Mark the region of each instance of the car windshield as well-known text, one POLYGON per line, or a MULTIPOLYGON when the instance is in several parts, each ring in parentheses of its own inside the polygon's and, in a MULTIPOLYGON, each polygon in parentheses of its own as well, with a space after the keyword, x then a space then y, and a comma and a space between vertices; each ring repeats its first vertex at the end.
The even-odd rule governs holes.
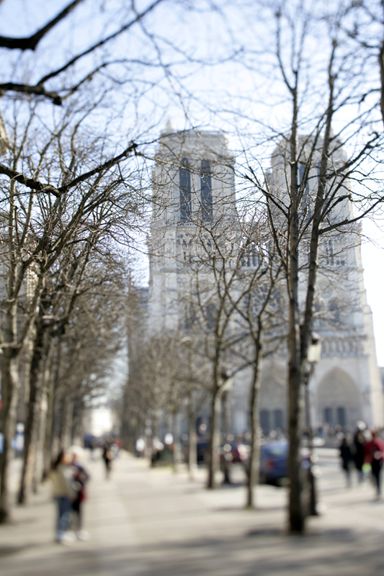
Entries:
POLYGON ((264 447, 266 451, 271 454, 277 456, 285 454, 287 451, 287 443, 283 443, 277 442, 278 443, 273 443, 265 445, 264 447))

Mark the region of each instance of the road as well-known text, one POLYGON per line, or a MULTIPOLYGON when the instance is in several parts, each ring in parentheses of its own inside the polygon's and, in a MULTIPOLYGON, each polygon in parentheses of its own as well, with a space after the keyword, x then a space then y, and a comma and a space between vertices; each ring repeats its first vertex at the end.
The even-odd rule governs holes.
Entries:
POLYGON ((286 489, 264 486, 257 487, 257 510, 244 511, 245 494, 242 486, 222 487, 214 492, 203 489, 204 476, 202 470, 192 482, 184 470, 175 475, 170 469, 149 469, 145 462, 124 454, 116 463, 110 480, 105 480, 101 461, 87 462, 92 476, 89 499, 86 503, 86 525, 91 535, 91 540, 64 547, 53 543, 53 506, 49 497, 49 487, 45 486, 26 509, 15 509, 14 524, 0 528, 0 576, 203 576, 320 576, 325 575, 366 576, 384 574, 384 562, 382 548, 384 526, 383 519, 384 505, 373 501, 373 490, 368 481, 346 491, 337 460, 331 453, 323 453, 320 463, 319 485, 323 515, 309 520, 308 533, 303 537, 288 536, 285 530, 285 515, 286 489))

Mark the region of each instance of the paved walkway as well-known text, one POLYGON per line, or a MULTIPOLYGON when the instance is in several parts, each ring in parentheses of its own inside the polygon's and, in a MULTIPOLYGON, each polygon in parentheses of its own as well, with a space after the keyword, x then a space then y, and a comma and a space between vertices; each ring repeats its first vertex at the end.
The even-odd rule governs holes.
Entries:
POLYGON ((284 576, 345 576, 381 576, 384 572, 384 504, 372 502, 373 490, 368 483, 345 491, 342 478, 322 490, 323 516, 310 520, 308 534, 303 537, 294 537, 284 534, 286 490, 264 486, 258 488, 258 509, 250 512, 243 509, 245 495, 243 487, 229 487, 207 492, 203 487, 202 473, 192 483, 185 472, 174 475, 169 469, 149 470, 145 462, 123 454, 116 463, 110 480, 105 480, 101 461, 88 462, 92 477, 89 500, 85 503, 85 524, 91 535, 89 542, 77 542, 70 546, 53 544, 53 524, 54 508, 49 496, 49 486, 44 486, 27 508, 15 508, 13 524, 0 527, 0 576, 284 576))

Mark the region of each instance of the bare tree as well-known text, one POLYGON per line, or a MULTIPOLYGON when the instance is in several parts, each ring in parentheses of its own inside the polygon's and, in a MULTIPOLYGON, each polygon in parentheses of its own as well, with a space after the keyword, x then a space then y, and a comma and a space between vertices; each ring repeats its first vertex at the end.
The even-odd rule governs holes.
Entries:
MULTIPOLYGON (((114 313, 113 306, 103 303, 103 315, 98 310, 103 293, 107 292, 111 303, 119 302, 115 293, 114 283, 123 291, 119 269, 120 263, 110 255, 102 255, 103 221, 94 219, 92 231, 81 239, 73 237, 71 243, 62 249, 54 268, 47 272, 36 316, 30 344, 32 348, 30 367, 26 382, 29 393, 26 410, 27 414, 25 425, 23 463, 18 494, 18 503, 25 503, 30 489, 37 484, 35 479, 38 444, 38 424, 42 411, 42 402, 45 392, 53 396, 52 383, 44 381, 43 364, 49 354, 50 346, 56 342, 60 347, 67 342, 65 335, 69 328, 77 324, 84 325, 83 329, 78 328, 76 333, 78 340, 72 355, 73 362, 69 362, 68 372, 77 376, 75 359, 77 353, 85 348, 88 353, 96 354, 99 348, 90 337, 95 320, 100 317, 97 334, 102 334, 107 326, 106 315, 110 316, 110 326, 108 334, 112 346, 105 345, 105 335, 102 339, 105 352, 111 349, 116 352, 117 333, 111 335, 113 323, 117 323, 118 314, 114 313), (78 301, 83 300, 83 309, 85 298, 88 298, 89 315, 80 314, 78 301)), ((84 395, 81 383, 71 387, 67 376, 61 386, 63 400, 61 406, 67 407, 65 414, 72 411, 75 400, 79 403, 84 395)), ((66 445, 70 439, 68 435, 69 424, 62 426, 62 446, 66 445)), ((98 352, 96 356, 100 359, 105 355, 98 352)), ((65 357, 63 351, 60 356, 62 362, 65 357)), ((97 362, 92 362, 94 373, 97 362)))
POLYGON ((260 435, 260 390, 263 358, 275 353, 280 348, 285 335, 285 315, 280 283, 281 269, 279 262, 275 262, 274 248, 270 241, 268 221, 261 203, 257 203, 255 218, 250 218, 248 209, 248 220, 241 223, 242 241, 239 247, 237 277, 237 292, 236 311, 238 332, 243 335, 243 341, 237 352, 242 360, 243 369, 250 373, 249 398, 249 420, 250 442, 249 458, 247 462, 247 484, 246 507, 253 508, 255 504, 255 486, 259 481, 260 435))
POLYGON ((360 49, 372 63, 372 68, 371 83, 362 95, 363 99, 378 95, 379 97, 379 104, 382 120, 384 123, 384 38, 383 34, 384 16, 384 6, 382 0, 378 0, 370 2, 364 0, 354 1, 348 0, 339 7, 344 17, 342 22, 341 31, 345 33, 346 37, 346 41, 353 42, 359 51, 360 49))
POLYGON ((275 60, 288 100, 290 125, 275 136, 277 144, 272 156, 272 171, 262 180, 251 166, 250 178, 264 195, 267 201, 273 236, 285 276, 288 301, 288 355, 289 359, 288 380, 289 458, 290 491, 288 513, 290 531, 300 533, 304 531, 306 514, 303 505, 303 480, 300 449, 303 418, 303 394, 309 345, 311 341, 321 242, 334 230, 350 231, 353 224, 373 210, 381 200, 381 195, 370 186, 374 181, 375 151, 382 143, 380 133, 375 130, 375 103, 368 102, 362 105, 366 88, 362 80, 371 70, 364 70, 365 60, 356 61, 355 52, 342 42, 343 15, 336 12, 326 17, 321 12, 312 14, 303 3, 297 2, 290 6, 276 4, 275 19, 275 60), (323 41, 323 59, 315 66, 311 66, 313 39, 321 34, 323 41), (353 111, 345 121, 344 113, 347 108, 353 111), (356 181, 359 185, 356 191, 352 187, 356 181), (321 76, 323 89, 317 84, 321 76), (352 212, 352 202, 356 210, 352 212))
MULTIPOLYGON (((21 77, 19 81, 14 81, 14 75, 2 73, 9 78, 0 82, 0 92, 5 93, 15 93, 26 96, 41 97, 49 100, 56 105, 62 105, 64 100, 73 94, 83 85, 91 82, 94 77, 107 68, 113 66, 120 59, 116 57, 106 56, 105 49, 114 47, 116 51, 116 41, 122 36, 129 34, 149 14, 161 4, 164 0, 155 0, 138 10, 133 1, 126 11, 123 22, 110 33, 101 34, 99 38, 91 39, 86 47, 75 50, 69 55, 63 51, 63 60, 60 65, 52 66, 41 48, 46 38, 63 32, 71 23, 70 18, 72 13, 80 9, 81 5, 85 4, 85 0, 73 0, 65 5, 59 12, 49 17, 43 25, 36 24, 36 28, 31 34, 24 36, 0 36, 0 48, 7 51, 32 52, 32 58, 37 78, 31 82, 27 82, 21 77), (94 62, 89 58, 93 55, 97 56, 98 61, 94 62), (69 75, 73 77, 68 87, 67 83, 69 75)), ((101 6, 98 10, 100 20, 105 19, 106 26, 111 15, 109 10, 103 10, 101 6)), ((38 20, 40 15, 35 13, 34 17, 38 20)), ((78 33, 80 38, 82 33, 80 29, 78 33)))
POLYGON ((144 438, 147 406, 142 398, 144 394, 144 387, 140 385, 142 381, 141 376, 142 365, 146 362, 140 357, 143 350, 145 354, 145 342, 146 334, 148 289, 137 287, 129 269, 127 282, 128 288, 126 311, 127 357, 128 371, 127 379, 122 392, 122 403, 120 421, 122 444, 134 454, 137 439, 144 438))
POLYGON ((176 471, 181 459, 186 456, 189 471, 192 479, 196 465, 196 419, 198 412, 206 398, 206 374, 198 351, 199 345, 192 335, 179 330, 167 330, 155 335, 151 333, 151 321, 148 317, 148 289, 137 287, 130 276, 127 313, 128 333, 129 373, 127 383, 124 389, 124 396, 122 420, 123 439, 133 452, 135 448, 135 440, 145 436, 145 430, 149 422, 153 434, 162 436, 166 430, 171 431, 173 438, 173 463, 176 471), (188 422, 188 436, 187 455, 184 454, 184 445, 180 447, 181 433, 181 424, 188 422))
POLYGON ((188 266, 188 287, 181 298, 181 304, 184 309, 187 332, 199 337, 202 341, 200 352, 211 372, 208 384, 209 396, 209 452, 207 486, 210 490, 216 487, 220 453, 220 437, 219 433, 220 405, 222 398, 234 376, 244 367, 236 359, 235 350, 245 336, 234 329, 234 316, 243 292, 239 293, 237 281, 239 272, 240 250, 239 224, 235 219, 222 217, 211 223, 196 222, 190 235, 189 250, 185 255, 184 266, 188 266))
MULTIPOLYGON (((138 215, 134 179, 130 176, 130 187, 125 183, 122 163, 126 158, 125 154, 116 156, 113 160, 101 161, 96 169, 87 170, 76 176, 87 161, 77 137, 79 129, 79 118, 74 121, 70 139, 64 132, 71 121, 65 114, 55 133, 43 133, 38 144, 30 139, 36 117, 33 110, 20 140, 15 138, 13 145, 9 144, 7 154, 14 166, 13 173, 20 166, 33 170, 36 178, 27 181, 17 176, 8 184, 3 180, 2 218, 3 222, 3 250, 1 264, 7 278, 6 293, 2 306, 4 320, 1 333, 2 356, 2 389, 4 397, 4 409, 1 414, 5 445, 1 459, 2 473, 1 488, 4 500, 0 508, 7 509, 7 470, 18 389, 18 364, 21 353, 35 341, 30 374, 31 378, 30 418, 26 447, 26 463, 29 458, 29 440, 33 435, 33 423, 36 419, 32 416, 39 405, 39 396, 36 387, 40 377, 39 368, 47 325, 44 309, 48 294, 50 274, 57 274, 57 268, 61 263, 63 276, 59 280, 63 283, 62 294, 68 289, 68 309, 63 313, 64 325, 73 308, 81 275, 86 273, 92 250, 110 250, 105 239, 112 243, 114 234, 122 235, 119 227, 129 214, 138 215), (66 185, 70 171, 72 184, 66 191, 56 192, 49 182, 51 178, 66 185), (38 184, 38 178, 42 173, 48 179, 44 185, 38 184), (53 160, 55 154, 59 165, 53 160)), ((7 518, 8 511, 1 514, 7 518)), ((94 152, 98 141, 96 136, 94 152)), ((20 491, 20 501, 24 497, 20 491)))

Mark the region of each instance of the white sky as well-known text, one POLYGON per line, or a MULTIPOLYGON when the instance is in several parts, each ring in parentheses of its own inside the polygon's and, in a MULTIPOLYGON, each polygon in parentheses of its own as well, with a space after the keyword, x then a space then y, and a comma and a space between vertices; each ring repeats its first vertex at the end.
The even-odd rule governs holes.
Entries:
MULTIPOLYGON (((203 58, 207 53, 213 59, 226 56, 228 50, 238 51, 247 61, 247 67, 236 67, 232 60, 221 66, 203 68, 196 63, 190 66, 191 76, 183 79, 183 86, 174 83, 175 94, 170 94, 172 82, 161 82, 149 92, 147 100, 132 113, 132 109, 127 107, 124 118, 116 113, 120 138, 124 139, 126 134, 132 135, 132 129, 139 114, 141 123, 152 124, 155 133, 165 122, 164 114, 176 119, 177 128, 182 128, 191 123, 229 130, 236 135, 260 131, 258 138, 262 139, 263 123, 281 128, 283 116, 279 94, 271 74, 271 60, 266 54, 273 41, 273 35, 269 29, 270 20, 261 21, 260 3, 242 1, 228 2, 218 2, 220 9, 213 13, 196 13, 183 11, 183 3, 175 4, 176 8, 170 12, 166 4, 151 19, 149 29, 157 32, 161 49, 165 60, 184 60, 180 54, 176 59, 174 50, 166 42, 174 42, 179 49, 203 58), (156 122, 153 112, 158 105, 156 122), (233 110, 237 110, 240 114, 232 116, 233 110), (261 61, 258 52, 261 46, 262 52, 261 61), (255 48, 254 52, 250 51, 244 56, 249 48, 255 48), (264 71, 259 64, 264 61, 264 71)), ((384 302, 382 287, 384 283, 384 232, 368 224, 366 233, 374 238, 375 245, 365 244, 362 250, 367 298, 373 313, 378 362, 384 367, 384 302)), ((0 11, 0 33, 20 35, 34 29, 37 20, 41 23, 67 3, 63 0, 53 0, 47 3, 43 0, 32 2, 25 0, 3 0, 0 11), (53 12, 47 13, 47 4, 53 12)), ((65 49, 78 43, 80 37, 86 45, 101 19, 98 8, 104 4, 100 1, 87 2, 71 16, 71 29, 62 30, 65 49), (79 36, 77 28, 83 24, 85 34, 79 36)), ((140 52, 142 37, 135 33, 122 40, 122 54, 132 54, 132 47, 140 52)), ((52 54, 56 54, 59 39, 52 34, 48 39, 45 49, 52 48, 52 54)), ((322 52, 316 45, 315 58, 311 60, 313 66, 321 66, 322 52)), ((120 16, 124 18, 124 1, 110 0, 105 6, 120 5, 120 16)), ((112 19, 107 22, 109 32, 118 27, 119 23, 112 19)), ((152 73, 159 79, 159 70, 153 72, 149 67, 148 71, 141 70, 145 78, 152 73)), ((188 71, 182 66, 174 68, 175 77, 188 71)), ((152 57, 151 45, 148 40, 144 54, 152 57)), ((196 3, 202 7, 208 5, 202 0, 196 3)), ((134 81, 140 87, 140 78, 134 81)), ((138 4, 142 5, 145 0, 140 0, 138 4)), ((122 94, 126 87, 121 87, 122 94)), ((313 4, 321 6, 321 2, 313 4)))

